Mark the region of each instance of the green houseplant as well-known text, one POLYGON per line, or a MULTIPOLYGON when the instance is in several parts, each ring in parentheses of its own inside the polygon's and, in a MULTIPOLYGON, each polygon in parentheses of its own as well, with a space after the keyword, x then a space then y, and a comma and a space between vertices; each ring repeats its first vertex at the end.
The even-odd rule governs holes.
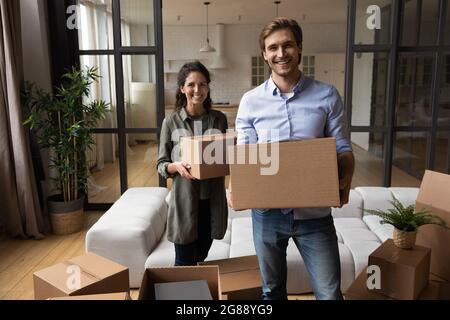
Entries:
POLYGON ((381 218, 380 224, 390 224, 394 226, 393 241, 396 246, 405 249, 411 249, 415 243, 418 228, 423 225, 430 224, 434 224, 447 227, 445 221, 439 217, 431 214, 426 210, 423 210, 416 212, 414 204, 406 207, 394 196, 392 196, 393 200, 389 201, 394 207, 385 211, 381 210, 364 209, 365 212, 375 215, 381 218))
POLYGON ((25 125, 35 132, 38 145, 42 148, 50 150, 50 168, 56 171, 56 177, 52 178, 59 194, 49 197, 48 204, 53 231, 57 234, 66 234, 79 231, 83 224, 83 212, 84 196, 87 192, 87 180, 89 173, 86 151, 95 144, 92 136, 91 129, 97 126, 97 122, 105 117, 109 109, 109 104, 101 100, 89 101, 91 85, 99 78, 96 68, 80 69, 73 67, 70 71, 63 75, 61 85, 55 88, 53 93, 48 93, 38 88, 32 83, 26 83, 22 92, 22 101, 26 114, 25 125))

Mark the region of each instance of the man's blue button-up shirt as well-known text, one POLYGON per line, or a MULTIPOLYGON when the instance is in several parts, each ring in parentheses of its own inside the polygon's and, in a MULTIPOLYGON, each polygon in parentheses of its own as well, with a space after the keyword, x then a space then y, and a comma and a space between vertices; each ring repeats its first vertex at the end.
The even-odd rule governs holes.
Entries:
MULTIPOLYGON (((332 86, 312 79, 303 75, 290 94, 282 94, 273 81, 271 77, 262 84, 244 94, 241 100, 236 120, 236 129, 238 136, 238 144, 244 144, 267 143, 281 141, 300 140, 327 137, 335 137, 337 153, 351 152, 352 148, 349 139, 343 103, 337 90, 332 86)), ((323 217, 330 214, 330 208, 294 208, 294 215, 296 219, 310 219, 323 217)), ((293 209, 281 209, 286 213, 293 209)))

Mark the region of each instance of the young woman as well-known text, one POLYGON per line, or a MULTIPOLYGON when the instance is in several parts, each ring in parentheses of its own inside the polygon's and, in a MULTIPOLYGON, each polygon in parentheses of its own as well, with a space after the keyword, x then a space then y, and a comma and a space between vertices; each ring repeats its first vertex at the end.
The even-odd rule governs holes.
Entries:
POLYGON ((189 173, 189 164, 179 161, 178 146, 180 137, 184 135, 203 135, 207 130, 216 129, 225 134, 227 127, 227 120, 224 114, 215 110, 211 110, 211 102, 209 85, 210 81, 209 72, 204 65, 199 62, 192 62, 184 65, 179 72, 175 111, 164 120, 161 131, 159 155, 157 166, 159 174, 166 179, 173 178, 168 217, 168 240, 175 244, 175 265, 194 265, 205 260, 214 239, 222 239, 227 229, 228 210, 223 177, 204 180, 196 180, 189 173))

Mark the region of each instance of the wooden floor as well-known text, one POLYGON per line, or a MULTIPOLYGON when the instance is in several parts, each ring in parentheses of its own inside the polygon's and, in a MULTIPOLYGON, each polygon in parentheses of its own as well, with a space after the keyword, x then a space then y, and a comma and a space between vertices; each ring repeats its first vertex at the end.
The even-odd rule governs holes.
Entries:
MULTIPOLYGON (((102 212, 87 212, 85 225, 82 231, 71 235, 63 236, 49 235, 42 240, 33 240, 11 239, 0 234, 0 300, 27 300, 34 299, 33 284, 32 276, 34 272, 67 260, 73 257, 81 255, 85 253, 85 236, 87 231, 101 216, 102 212)), ((294 300, 311 300, 315 297, 311 294, 306 294, 304 295, 290 296, 289 299, 294 300)), ((138 299, 139 290, 131 290, 131 295, 134 300, 138 299)))

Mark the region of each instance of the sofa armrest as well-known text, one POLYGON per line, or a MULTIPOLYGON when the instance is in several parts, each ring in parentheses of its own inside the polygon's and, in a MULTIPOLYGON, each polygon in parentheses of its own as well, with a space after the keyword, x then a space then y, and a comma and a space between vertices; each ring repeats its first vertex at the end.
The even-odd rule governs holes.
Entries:
POLYGON ((129 268, 130 280, 130 287, 139 287, 145 270, 144 269, 145 262, 148 256, 160 241, 165 231, 168 209, 165 201, 168 191, 166 188, 131 188, 124 193, 121 197, 88 231, 86 235, 86 251, 95 253, 112 260, 129 268))

